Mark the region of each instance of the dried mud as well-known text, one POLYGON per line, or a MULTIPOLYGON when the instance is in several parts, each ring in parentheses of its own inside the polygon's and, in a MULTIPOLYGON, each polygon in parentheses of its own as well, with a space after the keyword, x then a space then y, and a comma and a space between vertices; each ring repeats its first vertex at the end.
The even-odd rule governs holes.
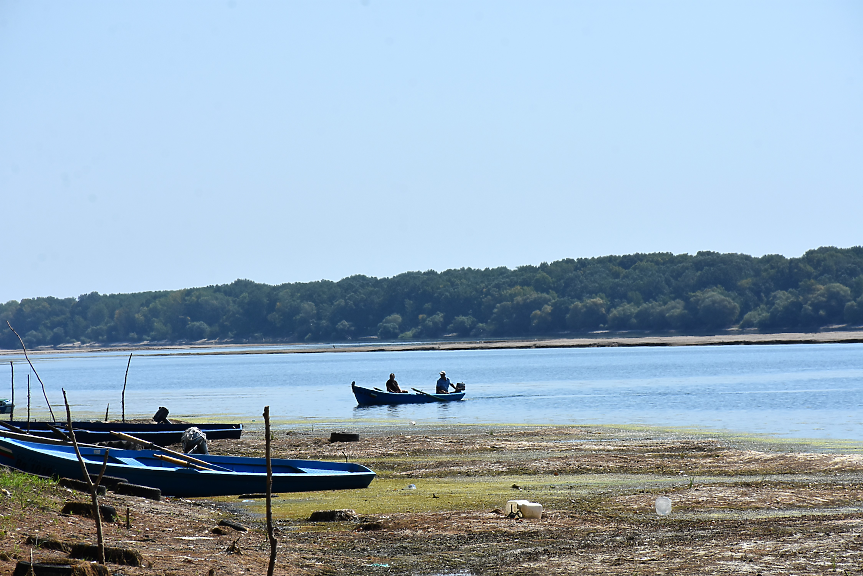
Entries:
MULTIPOLYGON (((855 574, 863 571, 863 446, 857 443, 810 443, 657 430, 626 430, 597 427, 540 427, 472 426, 359 428, 360 442, 329 443, 329 432, 288 426, 274 431, 273 454, 280 457, 351 460, 370 466, 379 476, 367 490, 280 495, 273 500, 279 544, 277 574, 716 574, 855 574), (542 520, 507 519, 501 509, 510 497, 543 503, 542 520), (338 522, 308 522, 309 511, 354 508, 357 520, 338 522), (672 498, 672 514, 658 517, 653 505, 658 495, 672 498)), ((119 510, 121 520, 106 524, 105 544, 138 550, 144 558, 144 567, 109 566, 113 574, 264 574, 268 558, 261 500, 246 498, 148 500, 110 494, 101 500, 119 510), (213 533, 220 519, 231 519, 251 527, 247 533, 224 528, 213 533), (131 530, 124 527, 127 506, 131 516, 131 530)), ((88 500, 84 495, 53 486, 29 503, 0 494, 0 574, 12 574, 16 558, 30 559, 26 536, 96 542, 92 520, 59 514, 65 499, 88 500)), ((250 429, 240 441, 210 442, 213 453, 263 455, 265 441, 261 429, 250 429)), ((45 560, 60 553, 33 548, 34 559, 45 560)))

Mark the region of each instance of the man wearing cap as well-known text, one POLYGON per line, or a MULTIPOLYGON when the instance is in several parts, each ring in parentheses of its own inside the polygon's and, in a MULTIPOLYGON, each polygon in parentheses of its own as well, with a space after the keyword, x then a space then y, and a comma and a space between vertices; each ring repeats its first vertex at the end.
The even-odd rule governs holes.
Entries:
POLYGON ((386 383, 386 391, 394 393, 407 393, 407 391, 400 388, 396 380, 395 381, 394 373, 391 373, 389 379, 386 383))
POLYGON ((449 386, 455 387, 446 376, 445 371, 440 371, 440 377, 436 384, 436 393, 441 394, 449 394, 449 386))

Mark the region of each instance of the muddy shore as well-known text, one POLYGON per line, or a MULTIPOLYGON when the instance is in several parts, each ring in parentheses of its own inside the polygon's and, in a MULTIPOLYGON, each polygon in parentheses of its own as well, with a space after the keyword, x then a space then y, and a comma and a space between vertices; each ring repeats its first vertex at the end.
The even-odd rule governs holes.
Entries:
MULTIPOLYGON (((379 474, 368 489, 279 495, 273 500, 279 540, 277 574, 763 574, 860 573, 863 560, 863 443, 791 441, 690 431, 572 426, 406 426, 399 428, 359 428, 359 442, 331 443, 328 431, 282 426, 274 432, 274 456, 355 461, 369 466, 379 474), (525 499, 543 504, 543 518, 535 520, 508 518, 502 511, 507 499, 525 499), (313 510, 353 509, 357 516, 338 522, 309 522, 313 510), (659 517, 654 504, 659 495, 672 499, 672 513, 659 517)), ((161 502, 110 494, 103 500, 121 511, 121 521, 106 524, 106 544, 136 549, 143 556, 144 567, 109 565, 112 574, 264 574, 268 556, 261 500, 255 498, 165 499, 161 502), (223 518, 249 526, 249 532, 215 528, 223 518), (128 530, 122 519, 128 506, 132 520, 128 530)), ((26 536, 95 542, 93 523, 89 519, 59 514, 64 500, 87 501, 86 496, 55 487, 28 502, 0 493, 0 574, 11 574, 17 559, 48 559, 62 554, 27 544, 26 536)), ((240 441, 211 441, 213 453, 263 455, 264 437, 261 428, 250 428, 240 441)))

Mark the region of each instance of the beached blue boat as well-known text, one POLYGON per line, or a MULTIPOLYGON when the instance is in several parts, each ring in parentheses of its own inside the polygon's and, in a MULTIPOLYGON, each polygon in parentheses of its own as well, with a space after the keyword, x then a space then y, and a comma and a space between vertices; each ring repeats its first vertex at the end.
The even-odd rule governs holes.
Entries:
MULTIPOLYGON (((165 424, 152 422, 142 423, 91 421, 74 421, 72 424, 78 441, 84 443, 97 443, 117 440, 111 432, 120 432, 132 435, 160 446, 166 446, 179 443, 184 431, 191 426, 195 426, 205 433, 208 440, 227 439, 240 439, 243 428, 241 423, 231 424, 209 423, 204 424, 176 423, 165 424)), ((24 432, 41 437, 60 439, 59 435, 51 429, 51 425, 67 434, 67 422, 50 422, 36 421, 28 422, 19 420, 8 423, 24 432)))
POLYGON ((413 393, 393 393, 380 390, 367 388, 359 386, 352 382, 352 389, 359 405, 387 405, 410 404, 419 404, 441 402, 449 402, 463 400, 465 393, 464 391, 446 394, 433 394, 416 391, 413 393))
MULTIPOLYGON (((94 477, 98 476, 107 450, 106 475, 123 478, 129 483, 159 488, 164 496, 201 497, 264 493, 266 489, 266 460, 262 458, 204 455, 194 455, 212 469, 202 469, 170 461, 172 456, 151 450, 121 450, 87 445, 79 447, 90 474, 94 477)), ((367 467, 354 463, 277 459, 272 459, 272 493, 366 488, 375 477, 375 473, 367 467)), ((44 440, 37 442, 24 440, 12 433, 4 433, 0 439, 0 463, 31 473, 49 476, 84 479, 72 444, 44 440)))
POLYGON ((6 414, 11 413, 14 406, 9 400, 5 399, 0 399, 0 414, 6 414))

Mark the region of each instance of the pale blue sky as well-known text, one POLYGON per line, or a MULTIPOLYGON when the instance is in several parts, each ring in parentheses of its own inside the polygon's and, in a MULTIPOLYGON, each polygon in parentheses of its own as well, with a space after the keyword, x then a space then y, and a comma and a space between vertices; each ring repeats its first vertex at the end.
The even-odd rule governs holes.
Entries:
POLYGON ((250 279, 273 284, 360 275, 387 276, 410 270, 523 265, 571 257, 661 251, 693 253, 700 250, 795 256, 820 245, 853 246, 863 242, 863 2, 653 2, 355 1, 263 2, 14 2, 0 0, 0 193, 4 246, 0 299, 173 289, 250 279))

